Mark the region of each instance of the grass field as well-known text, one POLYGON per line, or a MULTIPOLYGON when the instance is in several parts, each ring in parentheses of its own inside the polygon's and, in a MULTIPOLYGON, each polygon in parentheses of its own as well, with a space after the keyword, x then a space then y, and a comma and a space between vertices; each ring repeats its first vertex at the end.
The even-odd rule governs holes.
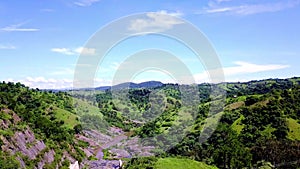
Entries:
POLYGON ((271 127, 270 123, 262 132, 261 134, 266 137, 269 138, 273 137, 272 136, 272 132, 276 130, 275 128, 271 127))
POLYGON ((240 107, 245 105, 244 101, 237 101, 239 102, 235 102, 231 104, 230 103, 227 107, 226 105, 226 109, 231 110, 237 109, 240 108, 240 107))
POLYGON ((79 121, 76 120, 77 116, 74 114, 70 112, 59 108, 55 108, 54 110, 56 118, 60 120, 63 120, 64 121, 64 125, 69 128, 73 128, 75 125, 79 124, 79 121))
POLYGON ((81 116, 85 114, 96 115, 100 115, 101 119, 103 116, 100 112, 99 108, 86 101, 81 100, 76 98, 73 98, 75 109, 77 115, 81 116))
POLYGON ((295 140, 300 140, 300 125, 297 121, 297 120, 290 118, 287 119, 287 124, 289 128, 290 132, 289 130, 288 136, 290 139, 295 140))
POLYGON ((237 132, 239 135, 240 133, 244 127, 244 126, 241 122, 244 118, 244 116, 242 115, 232 124, 231 128, 237 132))
POLYGON ((214 166, 210 166, 204 163, 195 161, 188 159, 169 158, 168 158, 162 158, 158 160, 155 166, 156 169, 216 169, 218 168, 214 166))

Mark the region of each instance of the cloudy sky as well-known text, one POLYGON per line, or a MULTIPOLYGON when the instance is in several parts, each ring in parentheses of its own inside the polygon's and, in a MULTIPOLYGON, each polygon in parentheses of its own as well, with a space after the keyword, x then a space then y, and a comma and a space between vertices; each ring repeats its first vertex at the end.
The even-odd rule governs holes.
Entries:
MULTIPOLYGON (((180 20, 164 16, 168 15, 181 18, 192 24, 205 35, 214 48, 222 65, 226 81, 245 81, 254 79, 277 78, 300 76, 300 70, 299 66, 300 60, 300 0, 196 0, 184 1, 180 0, 150 1, 130 0, 126 1, 122 0, 30 0, 23 1, 16 0, 1 0, 0 5, 0 81, 8 81, 21 82, 33 88, 69 88, 73 86, 74 71, 82 54, 91 57, 97 55, 97 49, 85 47, 89 40, 95 33, 119 18, 138 13, 146 13, 147 18, 141 18, 125 29, 132 30, 139 30, 150 27, 157 30, 162 31, 169 29, 181 24, 180 20)), ((173 39, 153 34, 136 36, 122 41, 108 51, 98 68, 94 81, 95 86, 110 85, 118 68, 125 62, 126 58, 139 51, 147 49, 159 49, 176 55, 190 70, 194 79, 198 83, 209 81, 207 77, 207 71, 191 50, 183 44, 173 39)), ((156 69, 137 73, 131 80, 137 82, 149 80, 159 80, 165 82, 177 82, 166 72, 156 69)), ((99 45, 106 43, 100 40, 99 45)), ((118 33, 111 31, 112 35, 118 33)))

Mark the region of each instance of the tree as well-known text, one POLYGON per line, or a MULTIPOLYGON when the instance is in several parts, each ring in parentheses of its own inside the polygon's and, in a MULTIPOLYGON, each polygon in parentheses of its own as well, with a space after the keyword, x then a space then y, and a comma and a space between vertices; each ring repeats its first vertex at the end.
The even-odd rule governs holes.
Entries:
POLYGON ((209 138, 208 143, 212 145, 213 145, 214 149, 213 152, 212 157, 216 165, 222 168, 237 168, 250 167, 251 165, 251 161, 252 157, 249 150, 239 141, 237 133, 233 130, 228 125, 220 124, 214 134, 209 138))
POLYGON ((83 128, 81 124, 78 124, 73 127, 73 128, 76 134, 78 134, 82 132, 83 128))

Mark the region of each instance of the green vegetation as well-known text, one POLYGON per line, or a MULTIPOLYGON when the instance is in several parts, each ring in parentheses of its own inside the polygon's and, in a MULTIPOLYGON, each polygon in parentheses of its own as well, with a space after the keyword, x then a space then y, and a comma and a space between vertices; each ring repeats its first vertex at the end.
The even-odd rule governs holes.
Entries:
MULTIPOLYGON (((68 161, 61 162, 64 150, 80 162, 87 159, 81 148, 88 147, 87 143, 75 139, 74 135, 85 129, 93 129, 105 132, 109 126, 119 127, 130 136, 137 136, 144 138, 161 137, 153 140, 158 146, 154 157, 147 157, 127 159, 124 168, 132 169, 155 168, 159 169, 194 168, 261 168, 265 167, 286 168, 296 168, 300 166, 300 77, 291 79, 271 79, 241 83, 223 83, 215 85, 227 91, 224 108, 212 107, 221 103, 222 99, 220 95, 215 98, 210 97, 212 86, 208 84, 200 84, 194 87, 199 91, 197 96, 189 85, 167 84, 157 87, 138 88, 130 89, 128 93, 123 94, 124 89, 118 89, 113 99, 112 92, 108 90, 91 93, 87 91, 77 91, 72 94, 63 92, 40 91, 36 89, 30 89, 19 83, 0 83, 0 121, 2 125, 0 129, 0 145, 5 144, 3 140, 10 140, 14 133, 29 128, 34 132, 36 138, 45 142, 47 148, 39 153, 36 160, 31 160, 19 154, 12 155, 1 151, 0 156, 0 164, 7 162, 19 167, 16 157, 22 158, 28 168, 34 168, 46 151, 53 149, 56 153, 54 162, 45 166, 45 168, 53 168, 60 163, 67 167, 68 161), (188 133, 179 142, 173 141, 177 139, 177 130, 188 133), (166 152, 162 149, 167 144, 173 146, 166 152), (21 118, 18 122, 13 115, 13 111, 21 118), (216 129, 212 132, 212 127, 216 123, 216 129), (195 96, 199 99, 199 103, 195 101, 195 96), (182 93, 183 88, 186 95, 182 93), (206 138, 202 139, 201 134, 206 138), (213 115, 208 116, 213 111, 213 115)), ((108 150, 104 150, 105 159, 110 156, 108 150)), ((144 146, 152 143, 145 141, 144 146)), ((29 147, 33 145, 29 144, 25 145, 29 147)))
POLYGON ((126 169, 154 169, 154 167, 156 163, 158 160, 158 158, 154 157, 141 157, 139 158, 133 158, 129 160, 123 168, 126 169))
MULTIPOLYGON (((225 111, 216 130, 205 143, 201 144, 196 143, 200 135, 199 130, 192 130, 184 140, 168 152, 175 155, 184 155, 195 159, 198 161, 203 161, 214 164, 220 168, 240 168, 247 167, 249 168, 257 166, 260 161, 266 161, 279 168, 295 168, 299 166, 299 162, 296 158, 300 153, 296 148, 300 146, 300 142, 297 139, 300 133, 298 121, 300 116, 299 111, 300 96, 299 85, 291 85, 290 80, 268 80, 264 81, 258 81, 241 84, 229 84, 229 88, 225 88, 230 96, 226 98, 227 105, 225 111)), ((195 126, 199 126, 203 125, 202 120, 197 120, 195 126)), ((201 106, 203 115, 209 109, 204 109, 205 107, 201 106)))
POLYGON ((154 168, 157 169, 193 169, 217 169, 217 167, 211 166, 208 165, 202 162, 199 162, 188 159, 172 158, 160 158, 156 163, 154 168))
POLYGON ((16 160, 15 156, 11 156, 11 155, 5 152, 0 151, 0 165, 2 169, 18 169, 20 166, 20 162, 17 160, 16 160))
POLYGON ((288 137, 293 140, 299 140, 300 142, 300 125, 298 121, 297 123, 297 120, 290 118, 288 118, 287 121, 288 129, 289 127, 288 137))
MULTIPOLYGON (((294 148, 300 146, 299 137, 300 102, 299 79, 267 79, 269 80, 255 81, 240 83, 217 84, 217 85, 227 91, 226 106, 224 110, 215 110, 216 115, 207 118, 211 105, 218 103, 218 100, 212 101, 209 96, 210 92, 210 84, 202 84, 198 85, 200 101, 198 109, 182 104, 181 96, 179 86, 170 84, 161 86, 159 89, 162 93, 163 98, 157 105, 164 105, 164 109, 157 109, 155 104, 150 104, 149 96, 156 89, 131 89, 128 95, 129 103, 123 100, 111 101, 111 93, 107 91, 96 96, 99 107, 106 120, 111 124, 131 131, 143 138, 153 137, 171 132, 170 128, 176 126, 184 126, 188 132, 187 136, 178 144, 177 144, 163 156, 174 156, 188 157, 196 160, 196 161, 214 165, 220 168, 250 168, 261 165, 261 161, 269 162, 273 165, 280 164, 277 168, 292 168, 300 163, 295 158, 300 152, 294 148), (215 131, 204 143, 200 144, 199 141, 202 129, 205 124, 209 125, 216 124, 217 116, 222 116, 215 131), (146 123, 137 124, 127 119, 127 115, 133 113, 137 114, 135 117, 141 121, 147 121, 148 118, 152 119, 146 123), (194 123, 189 123, 194 115, 196 119, 194 123), (292 151, 293 156, 289 155, 280 155, 292 151), (262 151, 262 147, 267 147, 269 151, 262 151), (154 108, 150 114, 148 110, 154 108), (290 145, 285 143, 290 141, 290 145), (122 104, 122 108, 118 107, 122 104)), ((166 163, 171 159, 158 160, 159 156, 156 158, 146 158, 131 160, 129 168, 150 168, 157 165, 157 159, 159 164, 166 163)), ((171 144, 176 136, 170 134, 162 140, 158 140, 158 145, 171 144)))
POLYGON ((96 103, 84 99, 82 100, 78 98, 73 98, 73 102, 75 111, 76 114, 80 116, 89 114, 90 115, 97 115, 101 117, 102 119, 103 115, 100 112, 98 107, 97 107, 96 103))
POLYGON ((54 111, 56 119, 62 120, 64 122, 64 126, 65 126, 70 129, 71 129, 75 128, 73 127, 79 124, 78 118, 79 117, 74 114, 66 110, 59 108, 54 108, 54 111))
POLYGON ((185 158, 167 157, 168 158, 148 157, 142 157, 138 158, 134 158, 127 162, 127 163, 124 168, 125 169, 184 169, 217 169, 217 167, 208 165, 202 162, 200 162, 185 158))
POLYGON ((242 115, 231 125, 233 126, 231 126, 233 130, 237 132, 239 135, 244 127, 243 123, 242 125, 242 120, 244 120, 244 116, 242 115))
MULTIPOLYGON (((23 159, 27 168, 34 168, 43 157, 44 153, 51 148, 55 151, 55 159, 52 164, 48 164, 44 167, 56 168, 54 167, 59 164, 64 151, 72 153, 73 157, 80 160, 84 158, 85 154, 79 151, 79 146, 75 143, 74 130, 75 126, 80 125, 77 117, 74 113, 72 98, 69 94, 62 92, 54 93, 50 91, 40 91, 37 89, 30 89, 19 83, 0 83, 0 109, 1 107, 0 115, 1 119, 0 120, 9 125, 0 126, 0 136, 2 144, 4 139, 11 141, 14 134, 18 131, 24 131, 25 129, 29 129, 33 131, 36 139, 41 140, 46 144, 46 148, 41 151, 34 160, 30 160, 27 156, 20 154, 13 156, 7 152, 1 154, 1 160, 9 162, 16 167, 18 166, 15 162, 17 157, 23 159), (17 117, 12 117, 15 112, 17 117), (20 116, 21 119, 17 120, 20 116)), ((30 148, 34 143, 26 144, 30 148)))

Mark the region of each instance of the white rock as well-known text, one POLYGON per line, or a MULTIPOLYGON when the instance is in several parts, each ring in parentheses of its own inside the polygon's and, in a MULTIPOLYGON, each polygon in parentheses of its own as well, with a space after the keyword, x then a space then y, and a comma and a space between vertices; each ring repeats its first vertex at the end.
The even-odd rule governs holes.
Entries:
POLYGON ((77 160, 74 164, 70 164, 70 165, 69 169, 79 169, 79 165, 77 160))

